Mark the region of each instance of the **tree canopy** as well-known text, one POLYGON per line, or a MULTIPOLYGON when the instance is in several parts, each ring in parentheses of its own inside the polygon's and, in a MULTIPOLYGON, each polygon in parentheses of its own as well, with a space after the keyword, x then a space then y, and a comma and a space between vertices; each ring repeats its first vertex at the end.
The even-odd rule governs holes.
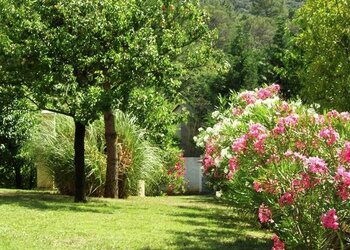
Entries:
POLYGON ((350 110, 349 98, 350 94, 349 90, 350 76, 350 5, 348 0, 328 1, 316 0, 306 2, 299 12, 296 20, 300 30, 295 40, 295 44, 298 50, 295 52, 301 54, 302 59, 298 73, 303 86, 303 95, 305 100, 318 102, 324 107, 336 108, 340 110, 350 110))

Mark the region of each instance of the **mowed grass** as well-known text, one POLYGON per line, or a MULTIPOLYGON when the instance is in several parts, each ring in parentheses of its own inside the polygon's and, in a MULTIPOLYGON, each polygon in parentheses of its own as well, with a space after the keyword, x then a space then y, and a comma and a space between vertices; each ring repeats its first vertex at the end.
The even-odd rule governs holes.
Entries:
POLYGON ((271 234, 265 231, 259 230, 255 221, 251 217, 235 211, 216 201, 212 196, 196 196, 132 197, 127 200, 114 200, 98 198, 91 198, 87 204, 74 204, 72 197, 37 191, 21 191, 0 189, 0 249, 239 249, 271 249, 271 234))

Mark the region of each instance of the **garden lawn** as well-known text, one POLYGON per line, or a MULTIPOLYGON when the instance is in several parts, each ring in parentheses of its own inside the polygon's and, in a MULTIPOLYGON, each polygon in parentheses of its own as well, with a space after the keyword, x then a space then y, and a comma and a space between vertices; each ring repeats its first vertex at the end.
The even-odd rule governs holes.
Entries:
POLYGON ((271 249, 271 233, 258 230, 257 222, 250 216, 239 214, 208 196, 198 196, 132 197, 127 200, 115 200, 92 198, 86 204, 74 204, 72 197, 37 191, 24 191, 0 189, 0 249, 157 249, 271 249))

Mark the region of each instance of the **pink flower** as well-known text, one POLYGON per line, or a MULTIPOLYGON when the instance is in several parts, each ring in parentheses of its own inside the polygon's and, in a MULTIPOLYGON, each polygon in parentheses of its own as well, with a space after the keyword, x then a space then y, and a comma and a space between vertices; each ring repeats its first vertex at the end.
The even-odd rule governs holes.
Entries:
POLYGON ((242 114, 243 112, 243 110, 239 108, 234 108, 233 107, 232 112, 234 116, 238 116, 242 114))
POLYGON ((340 113, 341 120, 344 122, 348 122, 350 120, 350 116, 348 112, 344 112, 340 113))
POLYGON ((292 150, 288 149, 290 150, 287 150, 284 154, 285 157, 289 158, 290 156, 294 156, 292 155, 294 154, 292 150))
POLYGON ((231 157, 233 158, 229 159, 229 167, 230 171, 234 173, 235 172, 238 170, 238 161, 236 157, 231 157))
POLYGON ((334 129, 330 127, 331 128, 323 128, 320 132, 319 134, 320 138, 321 138, 325 139, 328 145, 331 145, 335 143, 339 137, 339 135, 334 129))
POLYGON ((317 173, 322 174, 326 172, 328 170, 326 162, 322 159, 317 157, 311 157, 307 159, 306 159, 304 163, 308 168, 308 170, 312 173, 317 173))
POLYGON ((334 110, 333 110, 329 112, 328 111, 327 116, 329 118, 338 118, 340 115, 338 111, 334 110))
POLYGON ((231 180, 233 177, 234 172, 233 171, 229 171, 227 175, 226 176, 227 180, 231 180))
POLYGON ((272 214, 270 209, 263 204, 261 204, 259 208, 258 216, 261 223, 273 222, 272 218, 272 214))
POLYGON ((215 164, 214 160, 211 156, 206 154, 203 160, 202 165, 203 163, 204 173, 207 173, 210 167, 213 167, 215 164))
POLYGON ((305 143, 300 140, 297 140, 295 145, 297 149, 301 150, 299 149, 305 149, 306 145, 305 143))
POLYGON ((244 91, 246 92, 242 92, 239 96, 240 99, 246 102, 246 104, 254 104, 256 100, 255 93, 252 91, 244 91))
POLYGON ((255 151, 261 154, 265 153, 264 145, 265 139, 266 141, 267 135, 265 134, 263 134, 258 136, 258 140, 254 142, 254 147, 255 151))
POLYGON ((282 118, 283 120, 284 125, 292 127, 295 127, 297 125, 299 118, 300 117, 296 114, 292 114, 284 118, 282 118))
POLYGON ((346 172, 344 167, 342 166, 340 166, 337 171, 337 173, 334 178, 336 182, 338 182, 339 183, 337 188, 338 190, 336 194, 344 201, 348 199, 350 195, 349 191, 350 183, 350 172, 346 172))
POLYGON ((290 108, 288 103, 284 101, 283 101, 280 107, 279 106, 280 111, 286 112, 289 111, 290 108))
POLYGON ((262 192, 263 190, 259 182, 255 181, 253 183, 253 187, 256 192, 262 192))
POLYGON ((206 154, 211 155, 216 151, 216 149, 211 143, 207 143, 205 147, 207 148, 205 150, 206 154))
POLYGON ((283 124, 284 123, 278 123, 278 124, 272 131, 273 134, 276 135, 280 135, 284 133, 285 132, 285 128, 283 124))
POLYGON ((337 230, 339 226, 338 221, 337 223, 338 217, 336 215, 336 210, 334 209, 330 209, 326 214, 322 214, 320 218, 321 218, 322 224, 325 228, 329 228, 335 230, 337 230))
POLYGON ((279 163, 281 160, 279 156, 275 154, 270 154, 272 155, 268 158, 270 159, 267 159, 266 164, 277 163, 279 163))
POLYGON ((350 142, 345 142, 344 149, 345 150, 341 151, 340 155, 341 159, 345 162, 350 163, 350 142))
POLYGON ((325 119, 323 115, 319 115, 319 113, 316 118, 316 124, 320 124, 320 125, 325 123, 325 119))
POLYGON ((250 136, 254 138, 258 138, 258 136, 262 134, 266 134, 267 130, 264 126, 258 123, 256 124, 254 124, 250 125, 249 130, 249 134, 248 132, 249 136, 250 136))
POLYGON ((349 191, 349 186, 344 184, 345 183, 338 185, 337 189, 338 189, 337 193, 336 193, 342 200, 343 201, 347 201, 345 200, 349 199, 350 194, 349 191))
POLYGON ((264 100, 272 96, 274 94, 269 90, 271 89, 266 88, 262 88, 258 90, 257 94, 258 98, 264 100))
POLYGON ((307 157, 303 155, 298 152, 294 152, 294 158, 302 161, 305 163, 307 161, 307 157))
POLYGON ((247 143, 248 137, 247 135, 244 135, 236 139, 233 143, 231 147, 233 152, 240 153, 244 151, 247 147, 247 143))
POLYGON ((272 238, 274 242, 274 244, 272 248, 272 250, 285 250, 285 246, 284 242, 280 240, 278 236, 275 233, 272 238))
POLYGON ((290 205, 294 203, 292 202, 294 202, 292 193, 288 192, 284 193, 280 198, 279 201, 279 205, 282 207, 286 205, 290 205))
POLYGON ((272 93, 277 94, 280 90, 280 85, 276 84, 274 84, 270 85, 269 87, 267 87, 272 93))
POLYGON ((338 181, 342 181, 345 185, 350 186, 350 172, 346 172, 345 168, 342 166, 340 166, 337 170, 337 175, 336 173, 335 179, 338 181))

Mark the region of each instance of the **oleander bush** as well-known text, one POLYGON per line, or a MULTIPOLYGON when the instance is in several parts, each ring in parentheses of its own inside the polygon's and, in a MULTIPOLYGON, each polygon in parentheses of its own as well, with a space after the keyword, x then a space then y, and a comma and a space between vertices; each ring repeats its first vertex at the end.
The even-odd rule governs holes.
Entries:
POLYGON ((335 110, 321 114, 316 112, 314 108, 302 105, 300 101, 284 101, 278 96, 279 86, 274 84, 254 91, 245 91, 232 95, 229 100, 229 108, 214 112, 215 126, 202 130, 196 139, 197 145, 205 148, 203 160, 203 169, 211 185, 217 190, 221 190, 225 199, 245 209, 255 211, 262 226, 273 229, 275 233, 273 237, 274 245, 273 249, 345 249, 350 247, 350 205, 349 201, 350 189, 350 116, 347 112, 339 113, 335 110))

